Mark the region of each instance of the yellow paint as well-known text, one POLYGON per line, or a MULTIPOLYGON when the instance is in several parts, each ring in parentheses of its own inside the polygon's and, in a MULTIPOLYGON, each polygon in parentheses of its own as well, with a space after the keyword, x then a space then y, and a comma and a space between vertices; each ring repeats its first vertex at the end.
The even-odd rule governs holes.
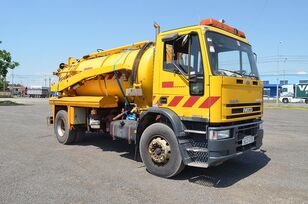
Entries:
MULTIPOLYGON (((59 72, 59 78, 61 79, 58 84, 56 84, 51 87, 51 91, 63 92, 63 96, 71 96, 70 92, 67 91, 74 89, 74 86, 80 86, 75 89, 75 96, 118 96, 120 101, 123 102, 123 98, 117 83, 114 77, 110 78, 113 74, 114 66, 117 61, 116 67, 116 71, 121 72, 120 80, 124 91, 129 87, 131 74, 134 61, 140 49, 147 41, 138 43, 100 52, 90 54, 88 58, 82 59, 78 62, 72 58, 69 58, 68 62, 68 66, 59 72)), ((140 83, 142 89, 145 94, 143 98, 138 98, 140 107, 145 108, 150 107, 152 102, 152 87, 153 81, 152 77, 153 65, 153 47, 150 47, 143 55, 140 61, 137 78, 137 83, 140 83)))
MULTIPOLYGON (((257 80, 242 78, 245 83, 241 84, 236 84, 236 77, 218 76, 214 76, 211 70, 204 37, 205 32, 210 31, 214 31, 236 39, 243 42, 248 43, 246 39, 214 27, 197 25, 168 31, 161 33, 157 36, 157 41, 143 54, 138 68, 137 81, 136 86, 140 86, 143 93, 142 97, 129 98, 129 101, 137 104, 141 110, 145 110, 149 107, 155 105, 160 97, 168 97, 167 104, 162 104, 161 107, 169 108, 173 110, 178 116, 207 118, 213 123, 231 122, 261 117, 263 108, 262 101, 262 82, 257 80), (162 40, 165 36, 176 33, 180 35, 188 34, 193 31, 198 34, 199 38, 204 70, 204 95, 200 97, 192 107, 183 107, 184 103, 190 98, 189 88, 187 79, 182 75, 164 71, 163 68, 163 54, 164 44, 162 40), (255 103, 261 100, 260 110, 258 115, 236 118, 228 118, 226 117, 232 115, 231 108, 226 105, 238 102, 241 103, 255 103), (208 97, 220 97, 210 108, 198 108, 208 97), (168 106, 168 103, 176 96, 183 96, 181 102, 175 107, 168 106), (173 88, 162 88, 162 82, 171 81, 175 84, 173 88), (259 85, 251 85, 254 80, 259 85), (249 80, 249 86, 245 82, 249 80)), ((74 58, 69 58, 67 66, 62 70, 58 74, 60 80, 59 83, 52 86, 51 91, 57 91, 64 97, 60 98, 50 98, 50 104, 55 105, 62 105, 95 108, 117 107, 118 103, 123 103, 123 97, 116 81, 114 77, 110 77, 113 73, 114 66, 116 63, 116 71, 121 74, 120 81, 124 91, 130 86, 130 79, 134 61, 140 49, 147 41, 99 52, 92 53, 88 57, 80 59, 79 61, 74 58)))
POLYGON ((74 109, 75 111, 74 107, 68 106, 68 116, 67 114, 68 118, 68 121, 69 129, 72 129, 74 122, 74 109))
POLYGON ((67 106, 86 107, 101 108, 114 108, 118 106, 118 98, 115 96, 77 96, 73 97, 69 97, 55 98, 51 98, 49 99, 49 103, 50 105, 67 106))

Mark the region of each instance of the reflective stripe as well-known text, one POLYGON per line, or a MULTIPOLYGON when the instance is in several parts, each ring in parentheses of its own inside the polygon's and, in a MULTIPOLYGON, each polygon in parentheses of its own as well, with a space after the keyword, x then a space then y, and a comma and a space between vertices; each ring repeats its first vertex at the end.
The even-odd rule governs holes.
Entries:
POLYGON ((200 97, 201 96, 191 96, 185 103, 183 106, 184 107, 191 107, 197 102, 200 97))
POLYGON ((198 107, 201 108, 209 108, 221 97, 215 96, 211 97, 209 97, 198 107))
MULTIPOLYGON (((185 103, 181 106, 187 108, 192 107, 196 104, 201 97, 199 96, 192 96, 188 97, 182 96, 161 96, 155 97, 157 96, 152 96, 152 101, 153 105, 156 104, 159 106, 166 105, 169 107, 177 107, 180 103, 182 101, 185 99, 185 103), (160 102, 160 98, 163 97, 170 99, 170 102, 167 104, 161 104, 160 102)), ((220 96, 211 96, 207 98, 197 107, 200 108, 210 108, 215 102, 219 100, 220 96)))
POLYGON ((179 102, 183 99, 184 96, 175 96, 168 105, 169 106, 173 107, 177 106, 179 102))

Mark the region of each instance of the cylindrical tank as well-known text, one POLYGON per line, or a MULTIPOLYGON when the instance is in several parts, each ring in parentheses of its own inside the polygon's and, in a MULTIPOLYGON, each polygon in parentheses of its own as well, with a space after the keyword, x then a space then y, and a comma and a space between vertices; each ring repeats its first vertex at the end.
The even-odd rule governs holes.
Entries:
MULTIPOLYGON (((131 77, 133 73, 133 66, 140 50, 140 48, 129 48, 124 51, 113 54, 106 54, 105 56, 91 57, 76 62, 71 65, 70 64, 61 71, 59 77, 61 79, 69 80, 70 76, 77 74, 82 74, 83 71, 101 68, 103 70, 112 67, 116 64, 123 67, 121 69, 117 69, 117 74, 122 88, 125 94, 126 89, 131 87, 131 77)), ((76 95, 81 96, 104 96, 109 95, 118 96, 120 102, 124 102, 124 97, 118 84, 115 75, 113 71, 105 72, 103 71, 99 74, 89 79, 83 80, 75 90, 76 95)), ((140 58, 139 64, 137 67, 136 80, 135 82, 141 85, 143 96, 139 97, 129 98, 130 103, 131 102, 137 103, 139 107, 148 107, 152 105, 153 63, 154 48, 151 44, 142 54, 140 58)))

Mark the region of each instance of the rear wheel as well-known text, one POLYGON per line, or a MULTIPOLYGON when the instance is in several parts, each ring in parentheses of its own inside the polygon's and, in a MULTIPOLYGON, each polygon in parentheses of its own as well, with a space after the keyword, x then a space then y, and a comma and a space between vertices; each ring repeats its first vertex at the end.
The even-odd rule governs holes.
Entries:
POLYGON ((305 99, 305 103, 308 104, 308 99, 305 99))
POLYGON ((153 174, 162 177, 169 178, 179 173, 183 170, 184 166, 176 137, 172 129, 166 125, 161 123, 155 123, 146 128, 141 137, 140 142, 140 156, 148 171, 153 174))
POLYGON ((284 103, 288 103, 289 102, 288 98, 283 98, 282 101, 284 103))
POLYGON ((56 135, 58 141, 63 144, 69 144, 73 143, 76 137, 76 130, 70 130, 68 126, 68 121, 67 112, 64 110, 60 110, 56 115, 54 126, 54 131, 56 135))

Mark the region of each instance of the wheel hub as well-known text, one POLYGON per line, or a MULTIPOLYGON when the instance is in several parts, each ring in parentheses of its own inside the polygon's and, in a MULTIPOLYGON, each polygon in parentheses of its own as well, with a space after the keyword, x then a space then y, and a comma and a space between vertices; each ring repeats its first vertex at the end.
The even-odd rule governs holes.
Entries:
POLYGON ((65 132, 65 125, 63 120, 60 120, 57 125, 58 135, 61 137, 63 137, 65 132))
POLYGON ((151 140, 151 141, 148 147, 148 151, 150 155, 153 162, 157 164, 162 165, 166 164, 169 160, 171 153, 171 151, 169 143, 163 138, 158 136, 151 140))

